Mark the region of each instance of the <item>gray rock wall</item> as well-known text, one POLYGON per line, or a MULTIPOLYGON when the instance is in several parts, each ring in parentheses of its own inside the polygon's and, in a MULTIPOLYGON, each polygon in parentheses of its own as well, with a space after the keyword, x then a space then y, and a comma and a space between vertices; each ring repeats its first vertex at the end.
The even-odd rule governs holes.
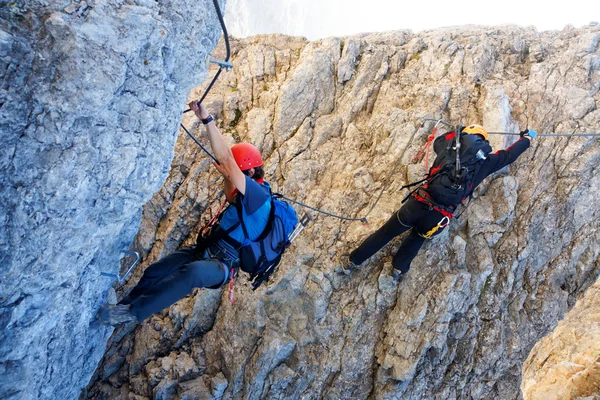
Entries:
MULTIPOLYGON (((425 174, 424 156, 414 160, 430 133, 422 128, 365 226, 319 216, 287 252, 272 282, 253 293, 243 277, 235 283, 235 304, 229 303, 227 291, 200 290, 136 327, 124 327, 112 338, 105 359, 83 397, 92 399, 115 398, 287 399, 291 398, 464 399, 520 399, 521 368, 533 344, 555 327, 565 313, 600 274, 598 239, 598 138, 537 138, 517 162, 484 182, 466 210, 445 233, 425 245, 405 279, 397 286, 389 276, 389 262, 400 241, 394 241, 348 278, 334 273, 337 256, 354 247, 388 218, 406 194, 398 189, 425 174)), ((533 29, 471 27, 436 30, 415 35, 406 31, 313 41, 276 35, 260 36, 233 42, 235 70, 224 75, 206 103, 230 141, 249 139, 263 149, 267 174, 275 189, 296 199, 347 216, 365 216, 421 118, 439 116, 453 123, 482 123, 491 131, 513 131, 529 127, 541 133, 600 133, 600 25, 540 34, 533 29)), ((179 247, 192 243, 200 227, 215 213, 222 199, 219 176, 206 156, 184 135, 180 135, 168 181, 146 206, 137 242, 145 257, 144 266, 179 247)), ((492 136, 495 149, 508 147, 515 137, 492 136)), ((201 137, 203 130, 192 115, 184 119, 201 137)), ((143 266, 124 289, 125 293, 141 275, 143 266)))
POLYGON ((162 185, 169 171, 178 124, 190 89, 206 76, 205 60, 216 44, 221 31, 211 0, 172 0, 2 1, 0 5, 0 67, 2 77, 0 91, 0 128, 3 145, 0 154, 0 321, 0 399, 66 399, 76 397, 88 381, 104 351, 111 330, 92 324, 96 310, 105 298, 112 281, 100 275, 100 271, 117 273, 119 269, 119 250, 131 246, 141 218, 141 208, 162 185))

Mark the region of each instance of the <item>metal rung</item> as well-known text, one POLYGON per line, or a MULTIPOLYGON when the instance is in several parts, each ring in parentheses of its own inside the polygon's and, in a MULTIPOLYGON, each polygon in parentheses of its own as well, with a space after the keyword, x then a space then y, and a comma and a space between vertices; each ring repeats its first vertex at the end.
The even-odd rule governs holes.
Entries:
POLYGON ((305 213, 292 233, 290 234, 289 238, 290 244, 294 239, 299 236, 299 235, 304 229, 312 219, 312 217, 307 213, 305 213))
POLYGON ((126 250, 122 250, 119 252, 123 253, 136 256, 136 259, 130 267, 125 273, 122 277, 120 277, 116 274, 104 272, 101 272, 101 275, 104 276, 108 277, 115 278, 117 279, 119 283, 123 283, 125 279, 134 268, 139 262, 140 261, 140 257, 139 253, 132 251, 126 250))
POLYGON ((224 61, 216 59, 212 57, 210 57, 209 60, 209 62, 217 64, 228 71, 232 68, 233 68, 233 64, 232 63, 228 61, 224 61))

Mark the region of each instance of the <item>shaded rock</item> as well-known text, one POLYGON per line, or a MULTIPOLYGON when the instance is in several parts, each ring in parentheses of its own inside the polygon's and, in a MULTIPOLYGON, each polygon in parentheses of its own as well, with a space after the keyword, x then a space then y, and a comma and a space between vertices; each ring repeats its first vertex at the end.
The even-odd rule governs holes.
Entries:
MULTIPOLYGON (((0 68, 3 72, 0 88, 0 128, 4 144, 0 156, 0 207, 2 211, 0 221, 0 303, 3 337, 0 343, 0 363, 10 377, 14 372, 20 379, 1 379, 0 396, 24 399, 55 398, 75 398, 89 380, 103 353, 110 329, 94 323, 95 315, 112 283, 110 279, 100 276, 101 271, 119 273, 119 249, 130 248, 141 219, 141 208, 161 186, 168 174, 182 108, 191 87, 206 76, 205 58, 215 47, 221 30, 217 20, 204 10, 212 8, 212 2, 171 1, 166 3, 147 1, 114 2, 108 1, 78 2, 25 0, 17 2, 4 2, 0 8, 0 68), (180 23, 183 14, 189 23, 180 23)), ((119 369, 123 359, 116 355, 110 359, 103 376, 111 375, 119 369)))
POLYGON ((182 383, 180 386, 182 390, 181 399, 184 400, 207 400, 211 399, 211 391, 204 382, 204 378, 200 377, 193 380, 182 383))

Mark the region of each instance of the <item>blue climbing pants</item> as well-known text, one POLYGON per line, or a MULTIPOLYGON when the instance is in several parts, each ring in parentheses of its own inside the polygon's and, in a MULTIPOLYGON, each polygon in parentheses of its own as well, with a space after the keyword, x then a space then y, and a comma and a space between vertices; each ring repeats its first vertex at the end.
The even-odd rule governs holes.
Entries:
POLYGON ((140 322, 152 315, 170 306, 192 292, 194 288, 210 288, 217 289, 227 282, 231 263, 214 258, 211 259, 207 249, 204 259, 198 259, 194 255, 194 247, 188 247, 177 251, 159 260, 148 267, 137 285, 119 304, 131 304, 131 312, 140 322))

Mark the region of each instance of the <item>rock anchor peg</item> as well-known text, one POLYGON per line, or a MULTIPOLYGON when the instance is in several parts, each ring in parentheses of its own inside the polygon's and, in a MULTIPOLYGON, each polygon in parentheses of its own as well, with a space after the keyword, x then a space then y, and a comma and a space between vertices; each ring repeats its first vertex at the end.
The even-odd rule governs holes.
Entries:
POLYGON ((123 283, 125 279, 139 262, 140 261, 140 257, 139 253, 133 251, 125 250, 121 250, 120 252, 125 254, 134 255, 136 258, 132 265, 130 267, 125 273, 122 277, 120 277, 116 274, 105 272, 101 272, 101 275, 104 276, 112 278, 116 278, 119 283, 119 284, 123 283))
POLYGON ((212 57, 210 57, 209 60, 210 63, 214 63, 218 65, 222 68, 225 68, 228 72, 232 67, 233 69, 233 65, 232 63, 228 61, 224 61, 216 59, 212 57))

